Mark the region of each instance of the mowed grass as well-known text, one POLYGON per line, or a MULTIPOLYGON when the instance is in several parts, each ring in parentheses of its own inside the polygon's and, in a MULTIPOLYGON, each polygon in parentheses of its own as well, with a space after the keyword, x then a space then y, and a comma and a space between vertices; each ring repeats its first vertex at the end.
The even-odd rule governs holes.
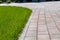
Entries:
POLYGON ((19 7, 11 6, 13 7, 9 6, 0 6, 0 40, 18 40, 19 34, 21 34, 23 30, 23 29, 25 26, 25 25, 27 22, 29 18, 29 16, 30 16, 32 11, 29 9, 21 7, 19 7))

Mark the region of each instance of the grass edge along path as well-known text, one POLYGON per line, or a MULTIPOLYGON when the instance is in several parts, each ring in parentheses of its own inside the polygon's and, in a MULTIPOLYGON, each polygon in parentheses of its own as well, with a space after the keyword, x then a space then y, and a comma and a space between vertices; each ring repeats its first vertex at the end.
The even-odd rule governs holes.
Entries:
POLYGON ((19 34, 21 34, 29 18, 31 14, 32 10, 31 10, 27 8, 21 7, 9 6, 0 6, 0 40, 18 40, 19 34))

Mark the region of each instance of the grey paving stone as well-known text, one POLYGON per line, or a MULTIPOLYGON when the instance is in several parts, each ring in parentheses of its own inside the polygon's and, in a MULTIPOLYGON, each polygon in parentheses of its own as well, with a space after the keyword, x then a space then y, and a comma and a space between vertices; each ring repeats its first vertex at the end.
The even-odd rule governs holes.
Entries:
POLYGON ((46 31, 38 31, 38 35, 47 35, 49 33, 46 31))
MULTIPOLYGON (((31 17, 30 23, 28 27, 28 30, 25 31, 27 31, 25 36, 24 37, 25 39, 24 40, 60 40, 60 2, 55 3, 57 2, 52 3, 54 2, 48 2, 46 3, 37 3, 36 5, 36 3, 25 5, 23 6, 30 8, 34 11, 33 14, 32 19, 31 17), (29 5, 29 6, 28 7, 28 5, 29 5), (42 6, 43 6, 43 7, 42 8, 42 6), (52 39, 50 39, 50 38, 51 38, 52 39)), ((23 38, 21 39, 22 40, 23 40, 23 38)), ((20 5, 20 4, 19 3, 19 5, 20 5)))
POLYGON ((50 35, 51 37, 51 39, 60 39, 60 35, 56 34, 58 35, 50 35))
POLYGON ((35 31, 37 30, 37 27, 29 27, 28 30, 35 31))
POLYGON ((32 20, 29 22, 33 23, 37 23, 37 20, 32 20))
POLYGON ((38 31, 47 31, 47 28, 45 27, 38 27, 38 31))
POLYGON ((60 34, 60 32, 56 30, 49 30, 49 33, 52 35, 60 34))
POLYGON ((38 40, 50 40, 49 35, 38 35, 38 40))
POLYGON ((29 27, 37 27, 37 24, 30 24, 29 27))
POLYGON ((60 40, 60 39, 50 39, 53 40, 60 40))
POLYGON ((36 35, 36 31, 27 31, 26 36, 33 37, 37 36, 36 35))
POLYGON ((55 23, 51 22, 47 23, 48 28, 49 27, 51 27, 54 28, 52 27, 56 28, 56 27, 55 23))
POLYGON ((25 40, 36 40, 36 37, 25 37, 25 40))
POLYGON ((44 25, 45 23, 45 21, 39 21, 38 25, 44 25))
POLYGON ((31 21, 30 25, 35 25, 36 27, 37 23, 32 23, 31 21))

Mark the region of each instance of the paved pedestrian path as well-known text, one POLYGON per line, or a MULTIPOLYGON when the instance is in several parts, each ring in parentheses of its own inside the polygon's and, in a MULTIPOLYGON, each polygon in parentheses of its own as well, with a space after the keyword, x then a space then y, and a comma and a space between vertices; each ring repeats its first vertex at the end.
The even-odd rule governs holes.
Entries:
POLYGON ((2 5, 7 6, 19 6, 26 7, 32 9, 32 14, 27 24, 26 25, 26 26, 23 31, 22 35, 20 36, 18 40, 60 40, 60 1, 58 2, 49 2, 35 3, 18 3, 4 4, 0 4, 0 6, 4 6, 2 5))
POLYGON ((48 4, 44 4, 43 3, 44 7, 38 8, 38 7, 34 9, 33 13, 32 11, 32 16, 30 20, 29 25, 28 24, 27 28, 24 33, 25 35, 23 38, 22 36, 20 40, 60 40, 60 5, 59 5, 55 3, 55 4, 50 3, 48 4))

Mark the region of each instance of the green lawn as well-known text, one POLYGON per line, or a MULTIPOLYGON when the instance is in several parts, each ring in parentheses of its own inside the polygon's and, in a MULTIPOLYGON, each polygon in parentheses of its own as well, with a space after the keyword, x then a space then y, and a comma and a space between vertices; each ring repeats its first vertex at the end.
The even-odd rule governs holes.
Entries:
POLYGON ((30 16, 32 11, 29 9, 21 7, 17 7, 13 6, 14 7, 8 6, 0 6, 0 40, 17 40, 19 36, 19 34, 21 34, 24 27, 28 20, 29 16, 30 16))

